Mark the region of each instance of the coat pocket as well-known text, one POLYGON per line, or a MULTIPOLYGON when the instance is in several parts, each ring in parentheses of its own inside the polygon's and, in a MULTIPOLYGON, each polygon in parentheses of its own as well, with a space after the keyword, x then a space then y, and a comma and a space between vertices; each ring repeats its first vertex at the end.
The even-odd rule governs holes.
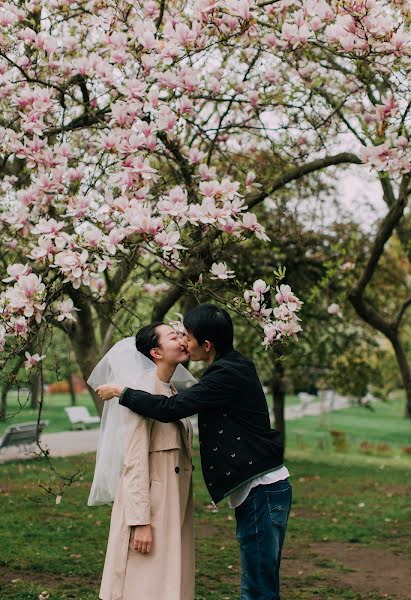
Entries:
POLYGON ((158 522, 161 514, 162 504, 165 500, 163 490, 163 482, 153 479, 150 484, 150 508, 151 524, 158 522))

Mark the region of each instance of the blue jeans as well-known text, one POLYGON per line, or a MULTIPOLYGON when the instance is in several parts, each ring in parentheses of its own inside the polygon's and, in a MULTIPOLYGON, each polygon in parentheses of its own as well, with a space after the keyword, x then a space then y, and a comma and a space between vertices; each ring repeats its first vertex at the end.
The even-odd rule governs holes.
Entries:
POLYGON ((271 484, 258 486, 252 489, 249 495, 243 503, 235 509, 237 524, 236 536, 240 546, 241 563, 242 571, 240 600, 280 600, 280 585, 279 572, 282 548, 284 541, 292 497, 292 489, 288 479, 271 484))

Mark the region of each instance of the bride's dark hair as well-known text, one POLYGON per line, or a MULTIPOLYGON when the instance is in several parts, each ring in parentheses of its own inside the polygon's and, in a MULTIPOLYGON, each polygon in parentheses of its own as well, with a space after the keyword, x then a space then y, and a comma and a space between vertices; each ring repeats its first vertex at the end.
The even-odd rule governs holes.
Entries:
POLYGON ((156 330, 160 326, 165 323, 158 321, 145 326, 138 331, 135 337, 135 342, 137 350, 151 360, 153 359, 150 353, 150 350, 159 346, 159 336, 156 330))

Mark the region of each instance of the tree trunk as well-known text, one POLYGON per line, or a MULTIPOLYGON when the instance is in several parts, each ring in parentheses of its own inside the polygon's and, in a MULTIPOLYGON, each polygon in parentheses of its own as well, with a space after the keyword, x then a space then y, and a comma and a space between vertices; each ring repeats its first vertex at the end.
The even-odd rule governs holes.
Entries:
POLYGON ((75 406, 77 402, 77 401, 74 382, 72 373, 68 373, 67 378, 69 387, 69 391, 71 399, 71 406, 75 406))
POLYGON ((38 408, 39 400, 41 393, 40 387, 41 385, 41 380, 40 376, 37 371, 33 376, 30 382, 30 406, 33 410, 38 408))
MULTIPOLYGON (((89 307, 80 295, 76 300, 75 304, 81 309, 78 315, 78 321, 75 327, 71 330, 70 335, 75 356, 83 377, 86 381, 102 355, 102 348, 99 347, 95 332, 93 315, 90 306, 89 307)), ((98 413, 101 417, 104 403, 92 389, 88 388, 92 397, 98 413)))
POLYGON ((403 384, 406 396, 405 417, 411 419, 411 371, 405 350, 401 342, 400 335, 397 329, 378 315, 371 307, 367 306, 362 298, 354 294, 350 294, 349 298, 353 307, 361 318, 371 326, 382 333, 391 343, 395 353, 403 384))
POLYGON ((276 429, 281 433, 284 444, 286 432, 285 427, 285 380, 284 378, 285 372, 283 363, 279 360, 275 360, 273 363, 273 367, 271 383, 275 424, 276 429))
POLYGON ((173 286, 169 291, 154 307, 152 313, 152 321, 163 321, 166 314, 185 293, 182 288, 177 286, 173 286))
MULTIPOLYGON (((83 377, 86 381, 97 363, 101 355, 97 345, 93 346, 90 344, 88 347, 84 347, 80 340, 73 340, 73 344, 75 355, 83 377)), ((94 391, 89 386, 88 389, 92 398, 99 416, 101 417, 103 411, 104 403, 94 391)))
POLYGON ((407 418, 411 418, 411 377, 410 368, 405 351, 401 343, 399 330, 406 308, 410 305, 409 300, 405 301, 395 317, 389 321, 368 301, 363 297, 367 286, 373 278, 386 244, 395 229, 399 226, 408 202, 410 175, 404 175, 401 181, 397 198, 392 194, 392 189, 387 183, 383 184, 384 196, 390 208, 380 224, 363 271, 355 285, 348 295, 349 300, 359 316, 372 327, 381 332, 391 343, 395 352, 398 365, 400 370, 407 399, 405 413, 407 418))
POLYGON ((401 342, 400 336, 398 333, 390 339, 391 342, 396 355, 397 360, 401 374, 406 396, 405 418, 411 419, 411 371, 409 363, 407 359, 406 352, 401 342))
POLYGON ((3 384, 1 389, 0 404, 0 421, 4 421, 6 417, 7 407, 7 400, 8 392, 11 386, 10 382, 6 380, 3 384))

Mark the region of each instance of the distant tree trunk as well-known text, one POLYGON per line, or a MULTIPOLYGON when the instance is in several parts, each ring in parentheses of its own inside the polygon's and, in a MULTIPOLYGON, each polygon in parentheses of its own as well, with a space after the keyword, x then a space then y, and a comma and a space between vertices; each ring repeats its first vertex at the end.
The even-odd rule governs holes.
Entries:
MULTIPOLYGON (((81 295, 77 296, 73 294, 76 306, 81 309, 78 315, 78 321, 75 327, 70 330, 70 335, 75 356, 83 377, 86 381, 96 365, 102 354, 102 349, 97 342, 94 324, 93 313, 81 295)), ((92 397, 97 411, 100 417, 102 415, 104 403, 92 389, 88 387, 90 393, 92 397)))
MULTIPOLYGON (((411 304, 411 298, 405 300, 395 316, 391 319, 387 319, 384 314, 375 307, 370 300, 365 298, 365 291, 375 272, 378 265, 386 244, 395 228, 399 225, 408 202, 410 177, 407 173, 402 179, 397 197, 392 196, 388 204, 390 209, 380 224, 364 268, 352 290, 348 294, 349 299, 356 312, 363 320, 386 336, 393 346, 400 371, 406 395, 405 417, 411 419, 411 371, 405 350, 400 340, 400 329, 401 321, 407 309, 411 304)), ((385 198, 390 183, 383 179, 383 189, 385 198)))
POLYGON ((11 384, 10 382, 6 380, 3 384, 1 391, 0 402, 0 421, 4 421, 6 417, 7 407, 7 398, 9 390, 10 390, 11 384))
POLYGON ((77 402, 77 401, 74 382, 72 373, 68 373, 67 378, 69 387, 69 391, 71 399, 71 406, 75 406, 77 402))
POLYGON ((277 430, 279 430, 282 435, 283 441, 285 443, 286 428, 285 425, 285 377, 284 379, 285 372, 283 363, 278 360, 273 360, 273 368, 271 382, 271 387, 272 391, 275 426, 277 430))
POLYGON ((397 361, 399 366, 406 395, 405 418, 411 419, 411 370, 410 365, 408 361, 405 349, 401 341, 399 334, 396 335, 390 340, 396 355, 397 361))
POLYGON ((41 391, 40 389, 41 383, 41 379, 39 373, 35 373, 32 378, 30 384, 31 393, 30 394, 30 405, 32 409, 37 409, 39 402, 40 395, 41 391))
POLYGON ((16 381, 16 376, 18 372, 24 361, 24 357, 19 356, 12 370, 8 375, 2 374, 4 378, 3 383, 1 390, 0 401, 0 421, 4 421, 6 416, 7 410, 7 401, 8 393, 16 381))

